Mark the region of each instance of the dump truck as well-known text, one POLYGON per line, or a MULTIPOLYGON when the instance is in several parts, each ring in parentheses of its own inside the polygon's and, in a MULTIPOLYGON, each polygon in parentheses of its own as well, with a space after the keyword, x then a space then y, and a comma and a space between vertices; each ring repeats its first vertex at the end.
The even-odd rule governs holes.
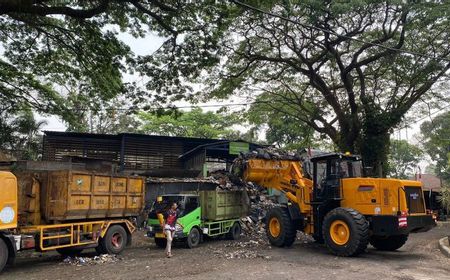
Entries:
POLYGON ((166 246, 166 238, 162 227, 164 222, 161 218, 161 214, 168 210, 173 201, 177 203, 180 214, 177 221, 183 226, 181 227, 177 225, 174 235, 174 242, 184 242, 189 249, 198 246, 204 236, 214 237, 225 236, 231 239, 235 240, 240 238, 241 232, 240 218, 246 216, 249 211, 249 200, 246 191, 242 190, 211 190, 207 191, 200 191, 196 194, 171 194, 159 196, 154 203, 148 215, 149 219, 147 225, 148 229, 147 236, 154 239, 157 246, 162 248, 166 246))
POLYGON ((8 264, 13 264, 18 251, 32 249, 42 252, 53 250, 65 255, 76 254, 87 248, 95 248, 98 253, 119 254, 131 241, 131 235, 135 228, 132 220, 139 215, 143 207, 144 193, 144 178, 134 176, 119 176, 108 174, 99 174, 87 171, 59 170, 58 171, 36 172, 22 171, 18 172, 0 171, 0 271, 8 264))
POLYGON ((239 176, 245 181, 255 183, 263 187, 279 190, 286 196, 289 202, 269 210, 266 219, 266 233, 271 244, 280 247, 290 247, 295 240, 297 231, 302 231, 313 236, 317 242, 324 243, 333 254, 340 256, 354 256, 365 252, 369 243, 379 250, 395 251, 404 245, 410 233, 427 231, 436 225, 432 215, 426 210, 421 183, 417 181, 403 180, 392 178, 363 178, 363 166, 361 156, 345 153, 328 153, 312 157, 312 179, 305 177, 300 160, 278 158, 240 157, 233 165, 233 173, 239 176))

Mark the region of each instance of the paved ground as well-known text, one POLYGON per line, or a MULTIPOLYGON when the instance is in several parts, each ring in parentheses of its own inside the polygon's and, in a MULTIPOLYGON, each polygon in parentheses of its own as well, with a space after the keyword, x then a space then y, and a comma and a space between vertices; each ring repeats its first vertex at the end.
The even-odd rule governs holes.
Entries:
MULTIPOLYGON (((367 253, 357 258, 342 258, 331 255, 323 246, 300 239, 291 249, 272 248, 266 244, 256 245, 251 242, 211 241, 204 243, 198 248, 192 250, 180 248, 174 250, 175 256, 171 259, 163 258, 164 252, 142 237, 143 232, 137 232, 135 244, 125 252, 119 262, 80 266, 65 264, 62 257, 56 254, 49 254, 42 256, 35 254, 30 258, 20 257, 15 267, 9 268, 0 276, 1 279, 118 279, 197 279, 325 279, 329 280, 346 279, 380 280, 385 279, 411 280, 434 279, 450 279, 450 259, 443 256, 438 250, 438 239, 450 234, 450 224, 441 225, 429 232, 411 235, 406 245, 396 252, 379 252, 370 247, 367 253), (237 260, 236 255, 245 257, 237 260)), ((88 251, 84 256, 93 256, 88 251)))

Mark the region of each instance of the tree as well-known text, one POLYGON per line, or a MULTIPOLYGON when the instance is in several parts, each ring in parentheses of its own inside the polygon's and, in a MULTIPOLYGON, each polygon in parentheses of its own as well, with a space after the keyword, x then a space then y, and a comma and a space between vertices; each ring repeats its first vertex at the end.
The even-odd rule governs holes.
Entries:
POLYGON ((450 211, 450 187, 448 186, 443 186, 440 193, 439 198, 438 198, 443 207, 445 208, 447 213, 449 213, 450 211))
POLYGON ((205 112, 200 108, 194 108, 190 111, 182 112, 176 110, 167 112, 164 114, 160 115, 149 113, 139 112, 139 117, 143 124, 140 126, 140 131, 144 133, 149 134, 168 136, 197 137, 200 138, 228 138, 229 135, 235 135, 231 127, 236 124, 240 123, 239 118, 235 115, 229 115, 218 112, 205 112))
POLYGON ((427 121, 421 124, 421 132, 424 144, 425 151, 429 154, 432 160, 436 162, 435 173, 440 177, 447 181, 450 180, 450 111, 445 113, 437 116, 431 121, 427 121))
POLYGON ((311 0, 302 2, 282 1, 247 1, 252 7, 237 1, 232 1, 240 8, 229 15, 235 18, 218 45, 217 63, 205 69, 208 74, 201 92, 211 98, 227 98, 234 95, 255 97, 258 93, 269 93, 273 101, 273 110, 295 112, 298 119, 319 133, 327 135, 341 150, 362 154, 368 166, 372 166, 379 172, 382 164, 386 169, 391 129, 399 124, 407 112, 419 101, 441 97, 436 90, 448 75, 450 67, 450 49, 448 39, 450 35, 450 3, 443 1, 326 1, 311 0), (256 9, 268 10, 272 14, 262 13, 256 9))
POLYGON ((128 110, 125 102, 116 98, 107 102, 102 102, 98 109, 93 109, 88 106, 89 105, 77 104, 78 110, 75 112, 78 122, 74 123, 68 123, 67 131, 107 134, 128 133, 136 133, 140 124, 137 118, 137 113, 133 110, 128 110))
POLYGON ((6 110, 0 112, 0 150, 6 151, 8 154, 13 155, 16 159, 25 160, 36 160, 40 154, 40 147, 42 138, 39 134, 40 129, 47 123, 44 121, 36 121, 32 112, 29 108, 27 108, 20 111, 14 116, 10 115, 6 110))
MULTIPOLYGON (((0 0, 0 42, 2 46, 0 61, 0 102, 13 114, 26 107, 40 113, 58 115, 71 124, 77 125, 77 113, 80 103, 94 111, 101 108, 100 100, 109 101, 119 96, 130 98, 130 107, 137 107, 141 104, 165 99, 161 96, 161 89, 157 90, 158 69, 170 69, 171 77, 177 77, 179 71, 188 71, 194 76, 196 72, 194 67, 209 62, 213 48, 211 44, 217 35, 215 26, 221 25, 221 6, 214 1, 162 0, 136 1, 102 0, 86 1, 78 0, 56 1, 28 1, 0 0), (167 39, 161 48, 169 52, 171 56, 180 56, 179 64, 152 65, 155 68, 144 67, 151 79, 147 88, 157 89, 155 98, 134 83, 123 83, 122 76, 123 72, 141 70, 138 66, 152 60, 152 55, 136 57, 125 43, 120 41, 116 30, 129 33, 137 37, 143 37, 151 31, 167 39), (190 58, 181 62, 181 54, 190 53, 190 58)), ((172 88, 179 88, 175 82, 172 88)))
POLYGON ((390 145, 389 164, 389 172, 392 177, 397 178, 406 179, 411 178, 417 166, 422 158, 423 152, 416 146, 409 143, 405 140, 392 140, 390 145))
POLYGON ((274 110, 271 108, 274 106, 276 107, 281 105, 276 105, 270 104, 271 96, 267 94, 263 94, 258 97, 259 102, 253 104, 245 115, 248 119, 250 123, 254 126, 253 130, 265 130, 265 136, 267 144, 290 150, 297 150, 302 148, 313 147, 318 144, 315 140, 313 129, 303 123, 298 119, 295 111, 288 113, 284 111, 274 110))

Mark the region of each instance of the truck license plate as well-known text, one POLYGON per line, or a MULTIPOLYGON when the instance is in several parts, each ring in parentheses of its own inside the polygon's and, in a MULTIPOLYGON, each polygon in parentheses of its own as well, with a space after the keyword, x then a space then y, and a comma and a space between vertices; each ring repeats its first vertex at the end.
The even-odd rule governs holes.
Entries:
POLYGON ((165 238, 165 234, 161 233, 156 233, 155 236, 157 238, 165 238))

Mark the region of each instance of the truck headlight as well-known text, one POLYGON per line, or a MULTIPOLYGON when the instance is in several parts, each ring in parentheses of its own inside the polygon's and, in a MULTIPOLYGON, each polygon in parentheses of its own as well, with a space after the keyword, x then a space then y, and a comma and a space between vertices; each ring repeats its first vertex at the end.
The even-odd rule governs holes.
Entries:
POLYGON ((178 231, 182 231, 183 228, 178 224, 175 225, 175 230, 178 231))

